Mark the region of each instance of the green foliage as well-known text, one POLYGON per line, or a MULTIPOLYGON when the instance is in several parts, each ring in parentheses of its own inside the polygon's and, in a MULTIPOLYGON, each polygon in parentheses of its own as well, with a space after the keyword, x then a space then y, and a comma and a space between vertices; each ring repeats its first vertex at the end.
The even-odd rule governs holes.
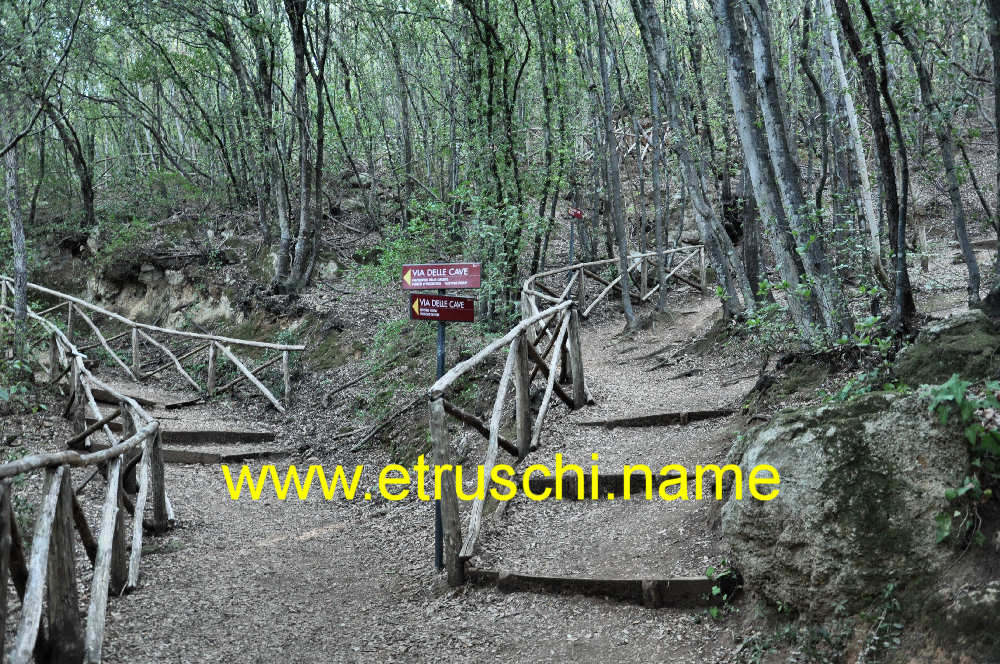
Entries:
POLYGON ((974 471, 965 477, 960 485, 946 490, 945 497, 953 506, 936 517, 938 527, 937 540, 941 542, 953 536, 970 537, 981 543, 977 506, 991 499, 1000 474, 1000 400, 1000 382, 988 381, 982 390, 974 390, 972 382, 963 380, 958 374, 953 374, 949 380, 939 385, 925 386, 925 393, 929 400, 929 411, 937 415, 942 425, 950 424, 961 429, 969 447, 974 471))
POLYGON ((738 612, 737 608, 732 604, 732 599, 722 586, 733 580, 738 580, 738 573, 730 567, 727 561, 723 560, 718 567, 710 566, 706 569, 705 575, 707 579, 714 582, 708 600, 715 603, 707 609, 707 614, 714 619, 720 619, 728 614, 738 612))
MULTIPOLYGON (((30 362, 24 358, 29 357, 28 346, 22 346, 22 356, 8 359, 4 356, 0 362, 0 414, 19 411, 36 412, 46 410, 46 406, 40 402, 33 380, 33 374, 30 362)), ((16 343, 16 331, 11 321, 0 320, 0 348, 4 353, 16 343)))
POLYGON ((901 608, 896 595, 898 586, 893 582, 889 582, 870 605, 854 615, 849 615, 845 604, 841 602, 835 606, 833 617, 821 625, 794 618, 790 608, 780 603, 776 608, 778 625, 769 633, 756 631, 742 646, 739 661, 755 664, 778 661, 774 655, 786 654, 789 661, 822 664, 839 664, 844 661, 844 654, 858 639, 859 628, 864 630, 864 640, 857 661, 869 664, 890 661, 893 654, 901 645, 901 637, 905 624, 900 616, 901 608))
POLYGON ((95 264, 101 270, 116 262, 128 261, 137 255, 137 251, 143 247, 148 240, 150 231, 150 222, 146 219, 131 215, 120 216, 108 215, 101 220, 96 253, 93 260, 95 264))
POLYGON ((913 389, 902 383, 891 380, 886 366, 882 365, 870 371, 861 373, 845 381, 838 391, 825 394, 824 399, 825 403, 849 401, 859 396, 878 391, 902 394, 909 393, 913 389))
POLYGON ((429 204, 422 210, 423 214, 413 214, 406 225, 395 225, 387 228, 382 242, 369 252, 371 261, 359 266, 356 277, 361 281, 381 285, 393 285, 399 282, 402 264, 434 261, 448 255, 447 250, 456 239, 450 231, 450 225, 446 212, 440 204, 429 204))

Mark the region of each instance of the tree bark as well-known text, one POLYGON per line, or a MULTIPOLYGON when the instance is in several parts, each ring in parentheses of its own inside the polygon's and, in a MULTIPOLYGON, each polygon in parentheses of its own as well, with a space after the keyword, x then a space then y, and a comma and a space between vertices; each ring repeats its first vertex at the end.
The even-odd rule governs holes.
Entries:
POLYGON ((620 177, 620 161, 613 124, 613 110, 609 80, 607 39, 605 25, 604 11, 601 5, 602 0, 598 0, 593 3, 598 31, 598 60, 603 96, 603 118, 606 144, 609 158, 608 169, 608 181, 611 191, 611 214, 619 257, 619 268, 622 278, 622 304, 627 326, 631 329, 636 326, 635 315, 632 306, 630 292, 630 280, 628 268, 630 262, 624 223, 624 208, 620 177))
MULTIPOLYGON (((7 210, 12 240, 14 293, 15 346, 15 352, 19 357, 24 349, 22 341, 25 336, 25 327, 27 315, 27 276, 26 249, 23 219, 19 190, 19 166, 18 153, 14 135, 10 128, 0 125, 0 142, 11 145, 4 155, 5 189, 7 210)), ((0 117, 0 124, 5 120, 0 117)))
MULTIPOLYGON (((994 208, 994 215, 992 221, 994 230, 1000 240, 1000 0, 988 0, 990 19, 990 27, 989 40, 993 57, 994 124, 996 128, 997 158, 996 181, 995 190, 998 195, 998 200, 994 208)), ((990 294, 993 299, 1000 300, 1000 242, 998 242, 998 249, 995 257, 993 279, 993 287, 990 294)))
MULTIPOLYGON (((886 213, 888 218, 890 239, 895 252, 897 280, 894 297, 894 309, 900 322, 911 320, 915 314, 915 307, 908 281, 908 273, 905 268, 905 237, 900 238, 899 220, 905 221, 905 195, 902 205, 897 187, 895 167, 891 145, 882 110, 880 84, 876 79, 876 74, 871 55, 864 48, 855 27, 847 0, 833 0, 836 11, 850 48, 858 63, 862 82, 868 101, 869 115, 879 160, 886 213), (901 244, 904 250, 904 260, 900 262, 899 249, 901 244)), ((905 154, 905 146, 900 145, 901 155, 905 154)), ((904 188, 907 178, 903 177, 904 188)))
MULTIPOLYGON (((654 206, 654 227, 655 243, 657 254, 655 263, 659 288, 657 303, 657 312, 666 312, 666 287, 665 252, 667 244, 667 236, 665 232, 665 220, 670 215, 665 211, 664 198, 660 179, 662 155, 662 118, 659 95, 659 85, 652 62, 649 62, 647 69, 652 121, 652 125, 650 134, 652 149, 651 174, 654 206)), ((669 180, 669 173, 664 173, 665 177, 669 180)), ((669 205, 669 189, 666 204, 669 205)))
POLYGON ((814 298, 811 293, 806 298, 799 287, 803 280, 804 271, 781 199, 773 168, 760 125, 756 98, 750 82, 747 63, 750 58, 745 45, 745 34, 734 18, 732 0, 715 0, 716 20, 726 60, 730 95, 737 129, 743 149, 744 157, 758 206, 769 227, 768 236, 782 279, 789 284, 788 303, 790 314, 800 333, 808 339, 815 333, 814 298))
POLYGON ((825 28, 830 44, 831 60, 838 82, 838 94, 842 97, 849 128, 849 140, 860 182, 860 191, 863 210, 868 227, 871 246, 871 263, 876 277, 885 288, 890 288, 890 282, 882 262, 882 254, 879 216, 875 212, 871 185, 867 162, 860 133, 857 113, 844 66, 838 32, 832 24, 834 18, 830 0, 821 0, 826 18, 825 28))
POLYGON ((769 26, 770 13, 766 0, 750 0, 750 10, 747 14, 751 37, 754 67, 769 154, 775 170, 775 177, 789 223, 801 250, 805 272, 810 281, 810 293, 814 293, 827 331, 835 337, 853 332, 853 322, 841 289, 825 251, 825 242, 819 224, 811 220, 803 191, 801 175, 789 144, 776 83, 769 26))
POLYGON ((689 194, 710 263, 717 273, 722 289, 723 308, 726 315, 732 317, 755 309, 754 288, 750 285, 741 257, 734 247, 717 214, 708 201, 705 171, 701 158, 693 153, 687 139, 689 128, 683 120, 684 115, 681 109, 673 78, 676 74, 672 68, 661 21, 653 0, 631 0, 630 4, 640 29, 640 33, 647 56, 656 69, 662 86, 663 102, 672 131, 672 149, 679 162, 686 189, 689 194))
POLYGON ((900 39, 916 69, 921 93, 921 99, 940 146, 943 163, 956 233, 968 271, 968 305, 973 308, 980 302, 980 273, 977 260, 968 237, 964 208, 961 195, 959 178, 955 162, 955 148, 950 129, 933 95, 931 78, 917 50, 911 33, 898 20, 894 20, 892 30, 900 39))

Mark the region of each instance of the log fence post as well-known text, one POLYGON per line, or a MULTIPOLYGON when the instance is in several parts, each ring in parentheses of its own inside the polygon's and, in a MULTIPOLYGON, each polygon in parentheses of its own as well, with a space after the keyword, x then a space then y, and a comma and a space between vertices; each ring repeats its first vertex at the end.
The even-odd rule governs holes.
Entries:
POLYGON ((165 489, 164 466, 161 447, 162 435, 158 428, 156 433, 152 436, 148 450, 150 457, 151 484, 153 507, 153 518, 152 522, 154 533, 164 533, 168 527, 168 509, 165 489))
MULTIPOLYGON (((124 461, 121 456, 112 461, 119 466, 119 473, 109 473, 109 480, 116 480, 116 491, 117 509, 115 516, 113 538, 111 552, 110 579, 110 592, 119 596, 127 586, 129 557, 127 549, 128 533, 125 521, 126 511, 124 501, 124 492, 122 466, 124 461)), ((142 519, 142 514, 133 517, 142 519)))
POLYGON ((572 379, 574 409, 579 409, 586 405, 587 401, 582 350, 580 336, 580 320, 578 310, 574 307, 569 310, 570 321, 568 332, 568 342, 569 360, 570 372, 572 379))
POLYGON ((208 374, 207 381, 207 395, 210 397, 215 395, 216 389, 217 353, 216 348, 216 344, 213 340, 208 347, 208 355, 207 370, 208 374))
POLYGON ((53 383, 59 375, 59 371, 61 368, 59 360, 58 343, 57 337, 55 333, 50 334, 49 353, 49 382, 53 383))
POLYGON ((290 354, 288 350, 284 350, 282 353, 282 370, 284 394, 284 399, 286 407, 290 404, 291 385, 290 378, 290 361, 289 363, 290 354))
POLYGON ((138 333, 139 331, 137 327, 131 327, 132 366, 133 371, 138 378, 143 378, 140 370, 139 343, 139 337, 138 333))
MULTIPOLYGON (((440 485, 434 487, 435 497, 440 502, 444 544, 444 561, 447 574, 447 581, 450 586, 459 586, 465 583, 465 565, 459 554, 462 548, 462 536, 456 490, 454 470, 440 473, 440 485), (437 495, 440 487, 440 496, 437 495)), ((432 440, 433 458, 435 466, 451 465, 449 440, 443 398, 439 396, 430 401, 430 432, 432 440)))
MULTIPOLYGON (((521 317, 523 321, 531 317, 533 313, 531 308, 528 294, 522 290, 521 297, 521 317)), ((533 326, 528 326, 525 331, 527 338, 530 343, 535 344, 537 339, 537 334, 533 326)))
POLYGON ((514 370, 515 387, 516 395, 515 410, 518 458, 522 459, 528 454, 530 446, 532 430, 532 418, 530 396, 530 387, 531 383, 530 374, 529 355, 527 346, 528 342, 525 335, 521 334, 512 342, 519 345, 518 355, 514 370))
POLYGON ((49 662, 82 662, 84 654, 84 631, 80 610, 75 571, 76 565, 74 548, 73 501, 73 489, 70 478, 69 467, 64 467, 59 490, 48 553, 46 595, 50 650, 48 654, 49 662))
POLYGON ((699 264, 698 268, 699 272, 699 284, 702 296, 706 294, 707 284, 707 278, 704 246, 698 248, 699 256, 699 264))
POLYGON ((640 277, 639 292, 640 300, 644 300, 646 296, 648 288, 647 284, 648 270, 648 259, 645 255, 641 258, 640 269, 640 277))

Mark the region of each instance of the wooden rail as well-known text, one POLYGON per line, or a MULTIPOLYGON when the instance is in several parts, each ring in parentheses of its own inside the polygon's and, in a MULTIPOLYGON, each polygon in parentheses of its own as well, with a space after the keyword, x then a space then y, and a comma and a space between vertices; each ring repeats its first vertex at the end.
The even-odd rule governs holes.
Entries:
MULTIPOLYGON (((474 554, 489 491, 489 479, 501 447, 519 462, 532 450, 538 448, 553 393, 575 410, 593 402, 585 381, 579 322, 616 288, 632 296, 631 273, 638 268, 644 274, 646 262, 657 256, 656 252, 630 255, 627 279, 605 280, 592 269, 618 262, 616 258, 573 265, 532 275, 525 280, 521 292, 522 320, 502 337, 493 341, 473 356, 455 365, 428 389, 433 464, 454 466, 446 418, 449 414, 486 436, 488 443, 483 465, 486 484, 483 497, 472 502, 467 528, 462 530, 454 473, 441 472, 441 508, 444 539, 444 557, 449 585, 460 585, 466 581, 465 564, 474 554), (469 413, 446 400, 447 391, 461 377, 505 349, 507 356, 488 425, 473 413, 469 413), (509 441, 500 434, 508 390, 512 382, 515 390, 514 423, 516 442, 509 441), (542 395, 538 411, 533 418, 531 392, 536 374, 545 381, 538 389, 542 395), (605 287, 592 299, 587 291, 587 276, 605 287), (545 285, 544 278, 568 276, 566 283, 558 288, 545 285), (561 373, 573 387, 569 393, 558 384, 561 373), (540 311, 538 300, 544 301, 548 307, 540 311)), ((670 270, 669 277, 677 277, 682 266, 697 257, 699 261, 699 279, 703 293, 705 288, 704 250, 702 246, 676 248, 663 253, 681 255, 682 259, 670 270)), ((648 291, 641 285, 636 300, 648 299, 655 290, 648 291)))
MULTIPOLYGON (((87 367, 87 356, 53 323, 29 309, 28 320, 44 329, 50 338, 49 373, 53 382, 68 374, 70 394, 66 411, 78 433, 67 442, 75 449, 24 457, 0 466, 0 652, 7 650, 4 640, 8 614, 7 583, 11 579, 21 600, 20 619, 9 651, 8 662, 101 662, 108 598, 138 588, 144 529, 164 533, 175 520, 165 487, 160 425, 134 400, 96 378, 87 367), (23 557, 24 546, 12 506, 13 479, 36 471, 45 474, 28 560, 23 557), (102 469, 107 480, 96 539, 78 502, 71 476, 73 468, 102 469), (76 580, 77 558, 74 530, 78 533, 87 560, 93 572, 86 612, 82 611, 76 580), (103 417, 92 394, 97 388, 119 401, 117 412, 103 417), (101 431, 111 446, 98 452, 89 452, 88 437, 101 431), (136 462, 139 468, 134 500, 129 493, 126 472, 136 462), (108 425, 112 419, 122 419, 122 438, 116 438, 108 425), (86 413, 98 421, 95 426, 86 427, 86 413), (151 516, 145 520, 146 506, 151 501, 151 516)), ((0 318, 9 318, 14 312, 7 304, 7 279, 0 279, 0 318)), ((75 312, 88 323, 90 318, 71 302, 66 303, 69 317, 75 312)), ((113 354, 105 339, 102 347, 113 354)), ((56 311, 59 307, 50 307, 45 313, 56 311)))
MULTIPOLYGON (((114 364, 133 380, 139 381, 172 367, 197 393, 212 396, 217 392, 215 386, 219 350, 243 377, 228 384, 228 389, 245 380, 252 384, 279 412, 285 412, 285 406, 291 398, 290 353, 303 351, 306 346, 264 342, 176 330, 137 322, 76 297, 29 282, 27 286, 29 290, 60 301, 37 315, 41 316, 66 308, 66 340, 73 341, 75 320, 83 321, 97 340, 78 348, 79 353, 94 348, 101 348, 114 364), (238 358, 230 346, 278 352, 277 358, 251 370, 245 361, 238 358), (266 387, 256 373, 281 361, 281 381, 284 404, 266 387), (207 361, 204 367, 205 389, 181 363, 207 349, 207 361), (166 361, 150 371, 142 372, 139 360, 143 344, 166 356, 166 361), (154 334, 173 339, 195 340, 196 349, 175 353, 164 343, 154 338, 154 334), (94 320, 99 315, 126 328, 112 335, 106 335, 94 320), (122 351, 116 351, 113 344, 126 337, 130 339, 130 355, 127 362, 122 351)), ((13 294, 13 281, 8 277, 0 274, 0 306, 6 307, 8 291, 13 294)))

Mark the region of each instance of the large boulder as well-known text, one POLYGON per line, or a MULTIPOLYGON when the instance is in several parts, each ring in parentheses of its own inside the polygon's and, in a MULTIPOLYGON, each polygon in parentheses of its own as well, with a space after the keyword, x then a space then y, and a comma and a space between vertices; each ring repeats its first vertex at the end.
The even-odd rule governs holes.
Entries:
POLYGON ((872 393, 852 401, 782 413, 735 444, 730 459, 742 467, 745 479, 757 464, 769 464, 780 472, 779 495, 767 502, 756 500, 744 489, 743 501, 730 498, 723 508, 722 529, 747 586, 767 599, 820 619, 831 616, 837 603, 844 601, 849 609, 860 609, 894 579, 916 587, 944 569, 953 553, 948 543, 937 544, 935 516, 946 509, 945 489, 959 484, 969 466, 968 450, 960 433, 944 429, 928 415, 926 402, 917 396, 872 393))
POLYGON ((954 372, 969 380, 996 378, 1000 373, 1000 333, 989 317, 980 310, 970 310, 929 325, 922 330, 914 343, 902 350, 898 357, 895 369, 897 377, 907 385, 938 384, 947 381, 954 372))

